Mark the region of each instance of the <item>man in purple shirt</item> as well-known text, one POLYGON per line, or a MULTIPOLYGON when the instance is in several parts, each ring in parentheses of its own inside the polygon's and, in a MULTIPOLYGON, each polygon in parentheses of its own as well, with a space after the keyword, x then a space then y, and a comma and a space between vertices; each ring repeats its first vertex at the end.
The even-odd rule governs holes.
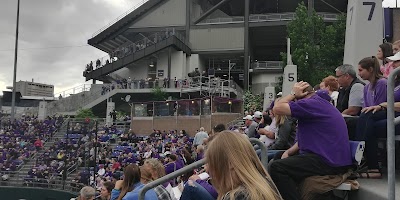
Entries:
POLYGON ((307 177, 318 175, 320 176, 341 174, 347 171, 352 162, 346 124, 340 112, 328 101, 315 94, 311 86, 305 82, 300 82, 295 84, 290 95, 284 97, 275 103, 273 110, 275 114, 282 115, 291 116, 298 119, 297 139, 297 143, 282 154, 281 159, 273 161, 270 166, 270 174, 274 182, 285 200, 300 199, 300 195, 296 187, 307 177))

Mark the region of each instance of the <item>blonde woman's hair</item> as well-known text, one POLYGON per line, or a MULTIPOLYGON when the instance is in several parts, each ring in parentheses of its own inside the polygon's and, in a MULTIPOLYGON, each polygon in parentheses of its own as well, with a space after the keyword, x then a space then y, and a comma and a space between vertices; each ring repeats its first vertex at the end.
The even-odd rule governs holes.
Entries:
POLYGON ((250 142, 239 134, 229 131, 222 131, 211 141, 206 152, 206 159, 209 167, 209 171, 212 178, 213 185, 218 192, 218 200, 220 200, 229 192, 230 199, 234 199, 236 193, 245 192, 249 199, 254 200, 266 199, 271 200, 280 200, 282 199, 272 180, 257 156, 250 142))
POLYGON ((158 160, 153 158, 149 158, 151 159, 146 159, 144 163, 150 165, 153 171, 154 170, 156 173, 157 177, 156 179, 160 178, 166 175, 165 168, 163 164, 158 160))
MULTIPOLYGON (((274 114, 275 122, 276 122, 276 126, 279 127, 279 126, 284 124, 284 123, 287 118, 287 116, 285 115, 280 115, 274 114)), ((275 101, 275 106, 276 104, 281 98, 277 98, 275 101)))
POLYGON ((287 119, 287 116, 285 115, 279 115, 275 114, 274 118, 276 119, 276 126, 278 127, 284 124, 284 123, 287 119))

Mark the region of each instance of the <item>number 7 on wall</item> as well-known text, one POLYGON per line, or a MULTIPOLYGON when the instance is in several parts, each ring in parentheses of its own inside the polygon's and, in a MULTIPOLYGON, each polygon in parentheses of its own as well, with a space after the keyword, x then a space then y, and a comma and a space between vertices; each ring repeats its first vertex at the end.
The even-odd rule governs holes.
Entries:
POLYGON ((368 21, 372 21, 370 20, 372 19, 376 4, 375 2, 363 2, 363 5, 370 5, 371 7, 368 18, 368 21))

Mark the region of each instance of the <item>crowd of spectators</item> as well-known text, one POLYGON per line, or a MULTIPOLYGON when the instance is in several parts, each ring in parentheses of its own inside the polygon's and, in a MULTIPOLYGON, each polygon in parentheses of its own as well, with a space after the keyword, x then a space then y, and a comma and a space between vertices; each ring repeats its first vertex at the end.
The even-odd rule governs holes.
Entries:
POLYGON ((62 139, 55 138, 53 145, 46 149, 41 156, 36 159, 36 164, 28 173, 25 179, 26 184, 42 182, 45 181, 49 183, 53 180, 59 179, 57 180, 65 179, 68 172, 71 172, 78 167, 90 162, 93 158, 96 145, 100 148, 97 149, 107 148, 107 147, 113 136, 115 128, 111 127, 110 129, 98 131, 97 136, 98 138, 96 143, 95 136, 95 129, 90 130, 85 124, 76 123, 72 125, 62 139))
POLYGON ((104 95, 111 91, 115 89, 139 89, 158 88, 156 87, 165 88, 174 88, 189 87, 190 81, 194 81, 190 78, 189 80, 188 78, 182 79, 177 79, 175 76, 173 80, 172 78, 172 84, 171 81, 168 77, 163 78, 159 78, 157 77, 154 79, 148 78, 144 79, 144 78, 137 80, 134 78, 129 77, 127 78, 123 78, 119 80, 119 79, 114 82, 110 84, 104 84, 102 87, 101 94, 104 95))
MULTIPOLYGON (((359 61, 356 72, 354 67, 346 64, 338 67, 335 71, 335 75, 324 78, 321 83, 313 88, 306 82, 300 82, 295 84, 290 95, 277 99, 266 112, 255 112, 243 118, 245 122, 245 128, 234 129, 238 132, 246 133, 247 137, 260 138, 269 149, 268 153, 269 159, 272 159, 269 171, 273 180, 284 199, 299 199, 310 194, 303 194, 296 185, 300 183, 318 179, 311 177, 316 176, 330 175, 326 180, 332 180, 336 177, 340 177, 344 180, 350 175, 349 170, 353 164, 349 147, 349 140, 365 141, 364 165, 367 168, 358 170, 354 175, 359 178, 382 178, 382 166, 385 162, 381 159, 385 158, 384 153, 378 149, 378 138, 386 138, 387 118, 387 77, 392 71, 400 66, 400 54, 398 50, 400 46, 400 40, 393 44, 385 43, 380 45, 376 56, 366 57, 359 61), (357 71, 359 77, 368 83, 366 84, 357 78, 357 71), (311 172, 309 169, 318 169, 311 172)), ((399 116, 400 100, 400 80, 396 77, 394 94, 395 100, 395 116, 399 116)), ((311 190, 317 191, 322 188, 313 182, 311 190)), ((395 134, 399 136, 400 130, 397 124, 395 134)), ((325 194, 311 194, 313 195, 327 195, 325 194)), ((334 185, 330 189, 335 189, 334 185)))
POLYGON ((40 120, 34 116, 24 116, 22 118, 12 121, 9 119, 2 119, 0 133, 0 171, 3 180, 7 179, 10 172, 16 171, 18 167, 22 165, 26 159, 30 158, 43 148, 43 143, 54 134, 57 129, 63 122, 63 117, 48 117, 44 120, 40 120))
MULTIPOLYGON (((349 140, 361 140, 366 142, 365 162, 368 169, 357 173, 358 178, 382 178, 381 167, 378 162, 377 138, 386 136, 387 94, 387 77, 393 69, 400 67, 400 53, 392 50, 399 49, 400 41, 393 45, 386 43, 379 46, 378 55, 362 59, 358 64, 358 74, 361 79, 369 81, 365 85, 358 78, 353 66, 347 65, 339 66, 335 71, 335 76, 329 76, 323 79, 317 91, 305 81, 295 83, 290 94, 276 99, 265 112, 257 111, 244 117, 245 127, 226 132, 224 125, 217 125, 209 134, 201 127, 193 139, 183 130, 164 131, 156 130, 147 137, 139 137, 130 132, 122 134, 113 127, 105 128, 97 133, 99 142, 87 146, 89 151, 95 151, 95 147, 102 147, 102 152, 91 158, 93 168, 88 171, 81 172, 78 182, 97 186, 110 199, 137 199, 139 192, 144 184, 180 169, 186 165, 203 158, 207 159, 207 166, 200 172, 194 171, 148 191, 144 199, 174 199, 179 197, 172 187, 177 186, 182 194, 179 199, 285 199, 301 199, 304 195, 298 186, 316 176, 328 181, 338 177, 344 179, 323 189, 320 188, 322 184, 314 184, 312 190, 321 189, 320 193, 312 194, 323 200, 327 197, 324 193, 333 189, 347 178, 353 167, 349 140), (259 158, 247 138, 260 138, 270 151, 269 157, 270 161, 268 172, 260 162, 259 158), (109 133, 119 135, 121 140, 114 149, 104 146, 113 139, 119 140, 109 133), (109 189, 114 183, 114 189, 109 189), (187 183, 182 187, 181 182, 187 183)), ((396 87, 394 91, 396 116, 400 116, 400 78, 396 77, 396 87)), ((89 141, 90 137, 86 135, 78 140, 75 148, 80 148, 79 142, 89 141)), ((33 147, 41 148, 41 142, 33 142, 33 147)), ((40 163, 39 167, 45 168, 45 164, 40 163)), ((400 134, 400 129, 396 129, 396 134, 400 134)), ((77 151, 72 147, 71 152, 77 151)))

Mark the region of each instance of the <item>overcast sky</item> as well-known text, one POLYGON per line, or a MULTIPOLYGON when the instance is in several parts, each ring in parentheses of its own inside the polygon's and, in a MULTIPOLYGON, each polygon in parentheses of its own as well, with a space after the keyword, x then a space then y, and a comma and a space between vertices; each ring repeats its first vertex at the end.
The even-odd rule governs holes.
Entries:
MULTIPOLYGON (((21 0, 20 17, 19 46, 17 80, 30 80, 33 78, 35 82, 47 83, 55 85, 55 93, 59 92, 84 84, 84 78, 81 74, 85 66, 90 60, 94 60, 105 55, 105 53, 93 47, 87 45, 87 41, 93 33, 123 13, 130 8, 138 4, 141 0, 21 0)), ((16 17, 17 0, 1 0, 0 13, 0 91, 6 90, 6 86, 11 86, 13 70, 16 17)), ((385 0, 383 4, 386 6, 394 6, 396 0, 385 0)))
POLYGON ((383 7, 388 7, 392 8, 396 7, 396 1, 397 1, 397 7, 400 7, 400 0, 388 0, 384 0, 383 3, 383 7))
MULTIPOLYGON (((142 0, 21 0, 20 11, 20 18, 19 41, 18 62, 17 81, 22 80, 30 80, 33 78, 35 82, 51 84, 55 85, 55 91, 59 92, 85 83, 82 72, 86 64, 92 59, 104 56, 105 53, 93 47, 87 45, 87 40, 91 38, 92 34, 129 9, 142 0)), ((12 81, 14 57, 15 35, 16 20, 17 0, 1 0, 0 13, 0 94, 6 87, 12 85, 12 81)))

